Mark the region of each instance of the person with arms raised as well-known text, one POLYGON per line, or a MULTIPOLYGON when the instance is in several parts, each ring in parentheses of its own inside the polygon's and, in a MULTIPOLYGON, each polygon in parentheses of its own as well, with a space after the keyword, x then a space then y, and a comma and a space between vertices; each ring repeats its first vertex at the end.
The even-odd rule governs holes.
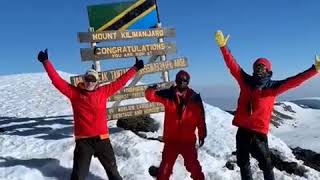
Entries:
POLYGON ((84 180, 88 174, 91 160, 93 155, 97 157, 106 171, 109 180, 121 180, 122 178, 119 173, 117 168, 116 161, 112 146, 109 139, 109 130, 107 126, 107 115, 106 111, 107 105, 107 99, 125 86, 128 81, 141 69, 144 67, 143 61, 136 58, 136 64, 116 80, 108 84, 100 86, 99 83, 99 73, 93 69, 89 69, 84 76, 84 82, 77 85, 77 87, 70 84, 60 77, 48 57, 48 53, 47 49, 44 51, 40 51, 38 55, 38 59, 43 65, 54 86, 71 101, 73 111, 74 123, 74 132, 76 144, 74 152, 73 164, 73 168, 71 176, 71 180, 84 180))
POLYGON ((314 64, 309 68, 303 72, 283 80, 271 80, 272 74, 273 74, 271 62, 265 58, 258 58, 253 64, 253 74, 250 75, 245 72, 236 61, 227 47, 229 36, 225 37, 221 31, 217 31, 215 34, 216 41, 223 55, 226 64, 229 69, 231 74, 236 80, 240 88, 240 93, 237 107, 233 121, 233 125, 238 127, 236 138, 237 158, 237 163, 240 168, 241 176, 241 180, 252 180, 252 175, 250 169, 250 153, 259 163, 259 167, 263 172, 265 180, 274 180, 274 176, 273 167, 270 155, 267 136, 274 104, 276 97, 290 89, 295 88, 305 81, 316 75, 320 70, 320 58, 317 56, 314 64))

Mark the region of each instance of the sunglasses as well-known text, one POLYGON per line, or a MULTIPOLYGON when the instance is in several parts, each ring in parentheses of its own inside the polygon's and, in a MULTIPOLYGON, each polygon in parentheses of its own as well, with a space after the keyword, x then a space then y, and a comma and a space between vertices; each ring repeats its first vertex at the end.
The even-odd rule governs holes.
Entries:
POLYGON ((256 64, 254 67, 254 69, 266 69, 266 66, 263 64, 256 64))
POLYGON ((179 78, 178 77, 177 82, 183 82, 188 83, 189 81, 189 79, 185 78, 179 78))
POLYGON ((84 80, 87 82, 97 82, 96 78, 94 76, 90 75, 89 76, 85 76, 84 80))

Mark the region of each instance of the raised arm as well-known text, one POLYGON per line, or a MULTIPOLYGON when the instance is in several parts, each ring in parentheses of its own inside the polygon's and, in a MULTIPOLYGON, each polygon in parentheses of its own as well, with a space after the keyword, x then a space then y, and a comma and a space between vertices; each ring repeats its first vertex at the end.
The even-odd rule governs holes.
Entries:
POLYGON ((317 55, 315 59, 315 64, 311 67, 305 71, 298 74, 294 76, 288 78, 284 80, 278 81, 275 86, 275 91, 276 95, 283 93, 288 90, 296 87, 303 83, 305 81, 316 75, 320 70, 320 59, 317 55))
POLYGON ((38 59, 43 65, 48 75, 51 80, 53 85, 63 94, 69 98, 72 98, 73 92, 74 90, 72 86, 62 78, 60 76, 56 71, 54 67, 48 58, 48 56, 47 49, 43 52, 44 51, 40 51, 38 55, 38 59))
POLYGON ((116 80, 113 82, 104 86, 105 90, 107 94, 107 97, 111 96, 125 86, 128 81, 133 77, 135 76, 136 72, 143 68, 144 67, 144 63, 143 60, 138 60, 137 56, 135 65, 131 68, 125 73, 116 80))
POLYGON ((316 70, 315 66, 312 66, 312 67, 303 72, 300 73, 296 75, 280 81, 279 80, 275 86, 275 94, 278 95, 287 91, 300 85, 305 81, 309 79, 315 75, 317 74, 317 70, 316 70))
POLYGON ((242 72, 240 71, 243 71, 240 66, 236 61, 235 59, 226 45, 229 38, 229 34, 227 37, 224 37, 223 33, 221 31, 217 31, 215 35, 215 38, 218 45, 219 46, 222 53, 227 67, 229 68, 230 72, 232 75, 238 82, 241 86, 242 81, 243 83, 242 72))
POLYGON ((167 99, 159 95, 160 94, 168 92, 170 90, 166 90, 168 89, 158 91, 157 85, 153 85, 155 86, 151 86, 146 89, 145 93, 145 97, 148 101, 153 102, 158 102, 163 104, 164 105, 166 104, 167 100, 167 99))

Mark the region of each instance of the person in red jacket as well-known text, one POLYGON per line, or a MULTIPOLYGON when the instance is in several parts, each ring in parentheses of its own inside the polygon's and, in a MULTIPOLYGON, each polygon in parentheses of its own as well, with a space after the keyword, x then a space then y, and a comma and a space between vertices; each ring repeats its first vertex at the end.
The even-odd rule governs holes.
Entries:
POLYGON ((238 83, 240 87, 240 94, 237 107, 233 121, 233 125, 238 126, 238 131, 236 137, 237 159, 237 163, 240 168, 241 176, 242 180, 252 180, 252 174, 251 176, 249 153, 258 160, 260 169, 263 171, 265 180, 274 180, 273 166, 271 161, 267 137, 272 112, 276 96, 280 95, 288 90, 298 86, 308 79, 316 75, 319 70, 320 72, 320 60, 316 57, 315 65, 303 72, 283 80, 271 80, 272 74, 272 66, 270 61, 265 58, 258 58, 253 65, 253 75, 248 74, 239 66, 229 50, 226 46, 229 36, 225 37, 221 31, 217 31, 215 36, 218 44, 223 55, 225 62, 231 73, 238 83))
POLYGON ((203 144, 206 136, 206 130, 205 117, 203 105, 200 95, 196 93, 190 88, 188 86, 190 79, 190 75, 185 71, 182 70, 177 73, 175 81, 177 85, 167 89, 161 90, 157 90, 156 86, 147 88, 145 95, 146 99, 152 102, 158 102, 163 104, 165 108, 164 130, 163 133, 164 148, 162 154, 162 160, 157 175, 157 180, 169 180, 175 162, 178 155, 181 154, 184 159, 184 163, 187 170, 191 173, 191 177, 195 180, 204 180, 204 175, 201 166, 198 160, 197 161, 196 136, 195 132, 197 128, 200 148, 203 144))
POLYGON ((144 67, 143 61, 136 58, 136 64, 115 81, 103 86, 99 86, 99 73, 92 69, 87 72, 84 77, 85 82, 76 87, 70 84, 60 77, 48 58, 47 48, 45 51, 40 51, 38 55, 38 59, 43 65, 54 86, 71 101, 74 119, 74 133, 76 141, 76 147, 75 145, 73 168, 71 176, 71 180, 84 180, 86 177, 89 171, 90 162, 93 155, 97 157, 103 166, 110 180, 121 180, 122 178, 117 169, 116 161, 112 147, 109 138, 109 131, 107 125, 107 116, 106 111, 107 103, 107 99, 123 87, 136 73, 138 71, 144 67))

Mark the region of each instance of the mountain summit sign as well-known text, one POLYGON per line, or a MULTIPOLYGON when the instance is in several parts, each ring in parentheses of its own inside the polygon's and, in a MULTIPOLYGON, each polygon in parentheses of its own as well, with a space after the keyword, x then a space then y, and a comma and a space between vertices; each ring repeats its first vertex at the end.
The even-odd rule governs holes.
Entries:
POLYGON ((118 46, 101 47, 91 48, 82 48, 81 51, 81 57, 83 61, 98 60, 106 59, 121 58, 125 58, 139 56, 143 56, 162 55, 176 52, 176 47, 174 43, 155 43, 153 44, 134 45, 118 46))
POLYGON ((78 35, 78 39, 80 43, 91 42, 97 42, 110 41, 123 40, 138 39, 151 38, 170 37, 174 37, 176 33, 174 28, 157 28, 155 29, 139 30, 135 30, 115 31, 110 31, 90 32, 79 32, 78 35))
MULTIPOLYGON (((113 101, 112 107, 108 107, 107 114, 109 120, 113 120, 135 116, 143 116, 164 111, 164 105, 157 103, 148 103, 131 104, 123 106, 119 106, 121 101, 138 98, 143 98, 145 95, 145 90, 150 86, 156 84, 162 88, 166 88, 170 87, 175 83, 169 80, 169 70, 188 67, 187 58, 183 57, 167 60, 166 55, 176 53, 176 43, 163 41, 165 37, 175 37, 176 33, 175 29, 171 28, 162 28, 160 23, 158 10, 156 0, 131 0, 124 2, 119 2, 87 6, 90 28, 89 32, 78 32, 78 41, 81 43, 88 43, 90 47, 80 49, 81 61, 93 61, 93 66, 91 67, 99 72, 99 82, 102 86, 108 83, 115 81, 129 70, 131 67, 112 69, 101 71, 100 60, 111 59, 117 59, 144 56, 149 56, 149 60, 133 79, 128 86, 113 95, 109 97, 109 101, 113 101), (136 85, 144 75, 149 74, 158 73, 162 73, 162 78, 163 82, 159 82, 140 85, 136 85), (122 44, 122 41, 135 40, 145 40, 141 43, 137 44, 122 44)), ((79 75, 70 77, 71 84, 77 86, 84 81, 84 75, 79 75)))

